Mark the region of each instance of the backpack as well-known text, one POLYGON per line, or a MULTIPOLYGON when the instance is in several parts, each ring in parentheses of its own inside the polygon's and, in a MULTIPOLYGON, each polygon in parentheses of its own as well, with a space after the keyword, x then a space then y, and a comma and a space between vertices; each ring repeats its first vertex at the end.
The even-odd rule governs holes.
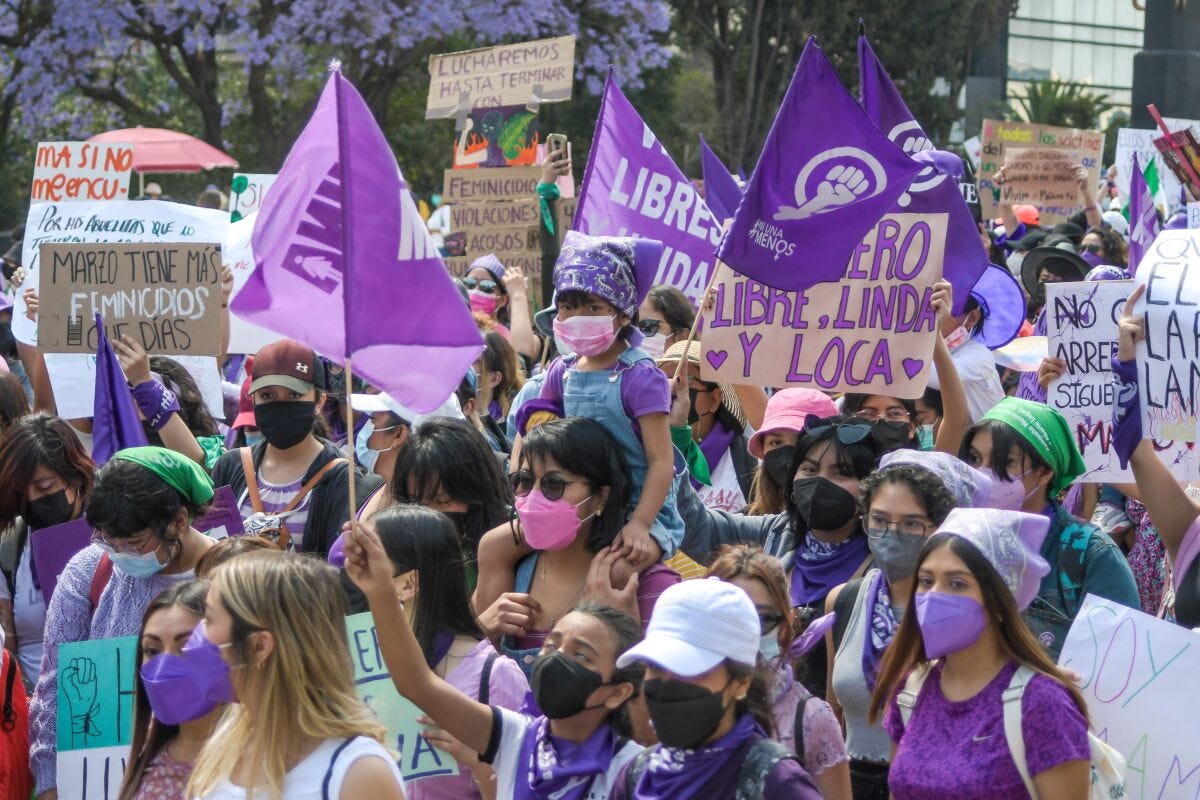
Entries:
MULTIPOLYGON (((1024 664, 1016 670, 1002 696, 1004 705, 1003 714, 1005 738, 1015 765, 1031 798, 1038 800, 1038 795, 1032 777, 1029 773, 1023 737, 1021 700, 1028 683, 1037 672, 1024 664)), ((1117 800, 1126 797, 1125 786, 1126 761, 1120 753, 1089 731, 1090 763, 1091 780, 1088 800, 1117 800)), ((918 697, 930 670, 930 665, 926 664, 913 670, 896 699, 906 730, 918 697)))
POLYGON ((0 708, 0 797, 8 800, 30 798, 34 787, 33 778, 29 768, 28 707, 20 672, 16 659, 10 651, 0 649, 0 671, 0 687, 3 693, 3 702, 0 708))
POLYGON ((244 520, 244 533, 267 539, 278 548, 285 551, 290 549, 291 536, 283 517, 288 513, 298 507, 329 471, 340 464, 349 462, 344 458, 335 458, 325 464, 302 486, 300 490, 284 508, 272 514, 266 513, 260 496, 251 447, 239 448, 248 495, 253 513, 244 520))
MULTIPOLYGON (((763 738, 751 746, 739 768, 735 796, 735 800, 762 800, 766 777, 777 764, 786 759, 798 760, 797 755, 775 740, 763 738)), ((635 797, 635 791, 638 781, 647 768, 651 754, 655 748, 647 748, 638 753, 630 763, 625 774, 625 796, 631 799, 635 797)))

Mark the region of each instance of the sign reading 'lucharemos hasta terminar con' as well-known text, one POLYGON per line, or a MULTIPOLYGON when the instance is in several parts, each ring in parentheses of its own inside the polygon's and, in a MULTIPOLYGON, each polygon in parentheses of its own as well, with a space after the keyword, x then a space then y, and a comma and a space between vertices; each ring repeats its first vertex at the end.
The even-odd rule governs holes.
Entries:
POLYGON ((565 101, 571 98, 574 68, 575 36, 560 37, 437 55, 431 57, 429 63, 431 80, 425 118, 432 119, 451 117, 474 108, 489 108, 565 101))

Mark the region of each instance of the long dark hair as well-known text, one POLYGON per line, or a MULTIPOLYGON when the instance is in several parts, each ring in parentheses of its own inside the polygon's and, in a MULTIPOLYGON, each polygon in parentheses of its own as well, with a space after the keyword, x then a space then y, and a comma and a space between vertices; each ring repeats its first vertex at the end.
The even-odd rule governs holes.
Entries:
MULTIPOLYGON (((1006 655, 1060 683, 1068 692, 1083 715, 1087 718, 1087 707, 1082 695, 1071 679, 1053 663, 1021 617, 1012 593, 995 569, 976 547, 961 537, 947 533, 938 533, 928 539, 920 553, 917 570, 933 552, 945 547, 963 561, 980 586, 985 614, 1000 635, 1000 644, 1006 655)), ((894 639, 886 650, 872 697, 868 720, 873 725, 915 667, 929 663, 915 613, 904 614, 894 639)), ((905 607, 913 610, 918 581, 913 581, 913 586, 905 607)))
POLYGON ((201 579, 174 584, 163 591, 146 607, 138 637, 136 655, 134 714, 130 758, 120 790, 119 800, 132 800, 139 788, 147 765, 179 734, 179 726, 163 724, 153 714, 140 674, 144 659, 142 643, 148 621, 156 612, 178 606, 195 615, 198 623, 205 613, 208 582, 201 579))
POLYGON ((0 441, 0 529, 8 527, 27 507, 26 492, 32 476, 39 465, 44 465, 70 485, 77 486, 80 496, 86 498, 92 489, 95 477, 95 465, 69 423, 57 416, 40 413, 19 418, 6 428, 0 441))
POLYGON ((485 637, 470 606, 465 574, 463 548, 455 526, 444 514, 420 505, 404 504, 384 508, 371 516, 368 522, 374 526, 397 576, 412 569, 417 571, 419 586, 413 628, 427 661, 432 663, 437 635, 446 633, 471 637, 477 641, 485 637))
POLYGON ((615 438, 604 426, 592 419, 580 417, 570 417, 545 423, 530 430, 522 444, 518 469, 531 469, 534 461, 550 458, 565 470, 581 477, 596 490, 607 487, 609 492, 605 505, 592 520, 586 547, 589 552, 595 553, 612 544, 625 523, 631 490, 626 463, 620 446, 615 438))
POLYGON ((21 382, 10 372, 0 373, 0 431, 5 429, 16 420, 28 414, 30 410, 28 400, 21 382))
MULTIPOLYGON (((572 613, 586 614, 598 620, 608 628, 615 645, 615 656, 618 657, 643 639, 642 627, 629 615, 613 608, 588 601, 584 601, 573 608, 572 613)), ((610 684, 630 683, 634 689, 631 699, 639 695, 644 673, 644 666, 636 662, 624 668, 614 666, 613 675, 610 684)), ((632 724, 629 717, 627 702, 610 715, 609 722, 615 733, 620 737, 633 738, 632 724)))
MULTIPOLYGON (((802 432, 797 442, 795 451, 788 475, 793 476, 815 446, 827 442, 833 447, 839 468, 861 480, 867 477, 876 467, 883 453, 883 446, 873 432, 854 444, 843 444, 836 436, 832 427, 815 436, 807 430, 802 432)), ((785 490, 786 510, 791 528, 796 535, 806 532, 806 525, 795 504, 789 486, 785 490)), ((857 417, 842 415, 820 421, 834 426, 852 423, 861 422, 857 417)))
POLYGON ((180 408, 180 415, 191 433, 196 436, 212 436, 218 434, 218 428, 207 408, 199 388, 191 374, 175 360, 165 356, 154 355, 150 357, 150 368, 168 382, 168 387, 176 393, 180 408))
POLYGON ((736 716, 740 717, 745 714, 750 714, 753 718, 772 739, 777 734, 772 711, 771 689, 775 679, 761 659, 753 668, 727 659, 724 663, 731 678, 735 679, 750 677, 751 681, 745 697, 736 701, 736 716))

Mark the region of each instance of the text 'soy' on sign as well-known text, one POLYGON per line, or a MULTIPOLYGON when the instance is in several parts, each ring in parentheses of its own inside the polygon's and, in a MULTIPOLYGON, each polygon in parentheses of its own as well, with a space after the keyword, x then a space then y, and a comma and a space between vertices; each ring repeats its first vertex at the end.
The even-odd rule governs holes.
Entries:
POLYGON ((425 119, 438 119, 465 115, 470 109, 528 105, 535 110, 540 103, 565 101, 571 98, 574 68, 575 36, 554 38, 436 55, 429 60, 430 84, 425 119))
POLYGON ((128 144, 81 142, 42 142, 37 145, 31 191, 31 201, 106 200, 128 200, 128 186, 132 168, 133 146, 128 144))

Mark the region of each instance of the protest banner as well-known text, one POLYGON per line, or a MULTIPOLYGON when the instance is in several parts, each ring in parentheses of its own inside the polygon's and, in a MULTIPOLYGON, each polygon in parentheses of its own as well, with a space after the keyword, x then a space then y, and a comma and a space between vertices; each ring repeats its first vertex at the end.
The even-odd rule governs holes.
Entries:
POLYGON ((454 169, 530 166, 536 164, 541 136, 536 114, 523 106, 501 108, 474 108, 466 118, 463 129, 457 134, 452 164, 454 169))
POLYGON ((48 607, 59 577, 66 565, 73 556, 90 544, 93 530, 83 517, 65 523, 32 531, 29 536, 34 572, 40 584, 40 590, 48 607))
POLYGON ((57 746, 56 771, 58 796, 65 798, 117 797, 129 754, 133 716, 137 636, 58 644, 57 714, 57 746))
POLYGON ((235 173, 231 183, 231 192, 229 198, 230 222, 235 223, 258 211, 267 191, 275 181, 277 174, 268 174, 235 173))
POLYGON ((925 391, 936 334, 935 313, 930 303, 933 284, 941 277, 946 221, 946 214, 887 214, 857 247, 841 281, 821 283, 801 293, 768 288, 721 265, 715 284, 716 302, 701 311, 703 355, 700 372, 705 380, 772 387, 805 386, 829 392, 881 392, 901 398, 919 398, 925 391))
POLYGON ((1023 148, 1011 147, 1006 150, 1004 158, 1004 182, 1000 188, 1000 203, 1008 205, 1031 204, 1039 208, 1068 206, 1078 201, 1079 187, 1075 173, 1076 167, 1085 156, 1078 151, 1041 148, 1023 148))
POLYGON ((1200 201, 1188 203, 1186 208, 1187 220, 1187 227, 1190 229, 1196 229, 1200 228, 1200 201))
MULTIPOLYGON (((1179 205, 1181 183, 1153 143, 1162 134, 1156 129, 1120 128, 1118 132, 1114 160, 1116 171, 1114 182, 1123 201, 1130 197, 1130 180, 1133 167, 1133 159, 1136 154, 1138 164, 1143 171, 1152 159, 1155 163, 1160 187, 1159 196, 1170 205, 1168 212, 1179 205)), ((1172 132, 1200 124, 1192 120, 1168 118, 1164 120, 1172 132)))
POLYGON ((420 736, 420 732, 430 726, 418 724, 415 719, 423 714, 416 705, 399 694, 388 673, 380 651, 373 618, 369 611, 346 617, 347 634, 357 694, 371 709, 387 728, 386 746, 397 751, 401 755, 397 762, 406 783, 426 778, 458 774, 458 764, 447 752, 435 748, 420 736))
POLYGON ((500 228, 530 226, 538 225, 541 217, 540 204, 536 195, 526 199, 506 200, 483 203, 461 203, 450 206, 451 230, 455 231, 482 228, 500 228))
POLYGON ((199 532, 204 533, 210 538, 219 540, 244 534, 243 519, 239 510, 235 496, 230 486, 222 486, 215 489, 209 510, 203 515, 193 520, 192 527, 199 532))
POLYGON ((469 228, 462 231, 466 237, 466 257, 473 259, 485 254, 500 252, 541 255, 538 226, 534 225, 504 228, 494 228, 486 229, 469 228))
POLYGON ((31 190, 32 202, 47 201, 57 202, 74 200, 95 201, 128 199, 128 188, 133 160, 133 145, 122 144, 80 142, 40 142, 37 147, 31 190))
POLYGON ((536 187, 541 175, 541 167, 514 167, 510 168, 481 168, 466 170, 444 170, 443 202, 452 203, 506 200, 525 200, 536 197, 536 187))
MULTIPOLYGON (((96 365, 96 355, 46 353, 44 358, 54 391, 58 414, 65 419, 92 417, 95 389, 96 365)), ((186 369, 196 382, 208 410, 216 418, 224 418, 224 404, 221 385, 221 375, 215 358, 207 356, 190 356, 176 355, 170 357, 186 369)))
MULTIPOLYGON (((1069 150, 1081 154, 1079 164, 1085 167, 1089 174, 1088 187, 1098 187, 1104 139, 1104 132, 1065 128, 1034 123, 1008 122, 986 119, 983 123, 981 157, 978 173, 978 185, 982 210, 985 218, 996 218, 1000 216, 999 208, 1001 187, 994 182, 993 177, 1005 162, 1008 147, 1069 150)), ((1065 221, 1072 214, 1082 208, 1077 195, 1069 204, 1039 207, 1041 225, 1051 225, 1065 221)))
POLYGON ((1137 343, 1137 364, 1143 421, 1143 436, 1159 443, 1172 441, 1197 442, 1197 398, 1200 391, 1200 337, 1194 333, 1200 330, 1200 230, 1167 230, 1160 233, 1144 256, 1137 277, 1147 288, 1133 310, 1144 318, 1145 338, 1137 343))
POLYGON ((653 284, 667 284, 680 289, 696 304, 708 283, 715 263, 714 249, 721 239, 721 227, 688 178, 682 172, 609 75, 571 229, 593 236, 636 236, 663 241, 664 249, 653 284))
POLYGON ((579 198, 561 198, 556 205, 556 209, 555 230, 560 244, 567 230, 573 229, 574 220, 577 212, 579 198))
MULTIPOLYGON (((232 273, 234 284, 231 300, 238 295, 255 268, 252 240, 253 229, 258 213, 253 212, 230 224, 222 253, 224 264, 232 273)), ((228 318, 230 327, 228 353, 237 354, 254 354, 267 345, 284 337, 246 320, 239 316, 231 314, 228 318)))
POLYGON ((46 353, 94 353, 97 347, 96 314, 102 315, 110 341, 127 335, 140 342, 147 352, 168 355, 220 355, 222 350, 221 285, 222 262, 219 244, 162 243, 146 244, 82 244, 48 243, 41 247, 40 268, 39 349, 46 353))
POLYGON ((1060 658, 1059 665, 1082 676, 1079 688, 1085 699, 1092 730, 1126 759, 1125 796, 1129 800, 1158 800, 1200 797, 1200 738, 1187 732, 1195 732, 1200 709, 1200 696, 1188 688, 1200 668, 1200 642, 1194 632, 1089 593, 1085 599, 1068 633, 1060 658))
MULTIPOLYGON (((1117 339, 1117 324, 1127 298, 1135 286, 1134 281, 1093 281, 1046 284, 1046 318, 1049 356, 1064 359, 1067 364, 1065 374, 1050 383, 1047 393, 1047 404, 1061 412, 1067 421, 1084 460, 1086 470, 1079 480, 1090 483, 1133 483, 1132 471, 1121 469, 1115 452, 1111 448, 1111 425, 1114 387, 1111 371, 1111 359, 1117 339)), ((1200 454, 1189 444, 1170 442, 1154 443, 1163 461, 1181 478, 1198 473, 1200 454)))
POLYGON ((436 55, 429 59, 430 86, 424 119, 437 119, 464 115, 472 109, 508 106, 529 106, 535 111, 539 103, 567 101, 571 96, 574 72, 575 36, 560 37, 436 55))

